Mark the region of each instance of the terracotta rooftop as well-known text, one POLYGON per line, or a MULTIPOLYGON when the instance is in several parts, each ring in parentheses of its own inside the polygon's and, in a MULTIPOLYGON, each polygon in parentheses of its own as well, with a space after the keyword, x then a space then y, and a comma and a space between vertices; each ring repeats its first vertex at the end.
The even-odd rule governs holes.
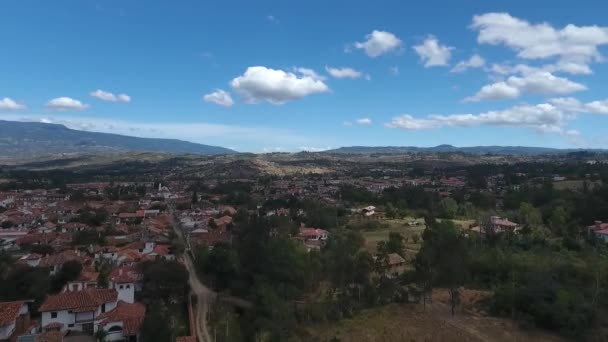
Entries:
POLYGON ((401 256, 398 254, 394 253, 390 253, 389 255, 388 253, 389 265, 391 265, 392 266, 401 264, 405 262, 405 259, 401 256))
POLYGON ((114 322, 123 322, 123 336, 127 336, 136 335, 139 331, 144 319, 146 310, 145 306, 143 304, 137 303, 130 304, 123 301, 119 301, 116 307, 112 310, 98 316, 97 319, 101 320, 103 325, 114 322))
POLYGON ((14 322, 19 315, 19 312, 22 306, 26 302, 22 301, 15 301, 11 302, 4 302, 0 303, 0 327, 10 324, 12 322, 14 322))
POLYGON ((41 312, 67 310, 71 310, 81 312, 93 311, 99 306, 105 303, 113 302, 117 300, 117 291, 113 289, 85 289, 87 290, 72 292, 66 292, 56 295, 49 295, 41 306, 39 310, 41 312))
POLYGON ((124 267, 116 268, 110 273, 109 280, 115 283, 133 283, 137 281, 140 277, 140 273, 133 267, 128 267, 124 267))

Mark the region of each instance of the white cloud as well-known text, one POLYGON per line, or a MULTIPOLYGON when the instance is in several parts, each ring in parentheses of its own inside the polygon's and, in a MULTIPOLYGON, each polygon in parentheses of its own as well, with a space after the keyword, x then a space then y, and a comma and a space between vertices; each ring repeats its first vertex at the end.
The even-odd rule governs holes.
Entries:
POLYGON ((498 45, 502 44, 516 51, 519 57, 527 59, 539 59, 553 57, 558 57, 563 60, 570 61, 587 62, 602 59, 597 46, 608 44, 608 28, 596 26, 578 26, 570 24, 558 30, 547 23, 532 24, 524 20, 514 17, 507 13, 488 13, 474 16, 471 28, 478 31, 477 41, 482 44, 498 45))
POLYGON ((363 75, 362 72, 354 70, 354 69, 346 67, 339 68, 335 68, 327 67, 326 65, 325 69, 330 75, 336 78, 349 78, 354 79, 359 78, 363 75))
POLYGON ((247 68, 246 72, 242 75, 233 79, 231 83, 232 88, 248 103, 256 103, 264 101, 274 104, 282 104, 292 100, 297 100, 309 95, 320 93, 328 92, 329 88, 323 81, 310 76, 302 75, 299 76, 293 73, 264 67, 265 66, 253 66, 247 68))
POLYGON ((391 66, 393 67, 389 67, 389 72, 394 76, 396 76, 400 74, 400 71, 398 67, 396 66, 391 66))
POLYGON ((412 47, 419 56, 425 67, 440 66, 447 66, 451 57, 451 51, 455 48, 441 45, 437 39, 433 36, 429 36, 423 43, 412 47))
POLYGON ((262 152, 265 153, 285 152, 285 148, 279 146, 277 147, 266 147, 262 148, 262 152))
POLYGON ((543 66, 542 70, 543 69, 550 72, 562 72, 571 74, 576 75, 588 74, 592 74, 592 70, 587 64, 576 62, 562 61, 558 61, 560 62, 543 66))
POLYGON ((408 114, 404 114, 393 118, 391 122, 385 124, 385 127, 390 128, 397 128, 407 130, 421 130, 425 129, 436 128, 440 126, 432 120, 426 119, 421 119, 415 118, 408 114))
POLYGON ((214 92, 204 95, 203 98, 205 102, 215 103, 215 104, 226 107, 231 107, 234 103, 233 99, 229 93, 221 89, 216 89, 214 92))
POLYGON ((342 123, 344 124, 342 125, 347 126, 352 126, 353 124, 353 123, 349 121, 346 121, 342 123))
POLYGON ((330 146, 320 146, 322 147, 314 146, 301 146, 297 149, 299 149, 299 151, 316 152, 320 152, 332 149, 332 147, 330 146))
POLYGON ((608 114, 608 98, 607 100, 590 102, 585 105, 586 108, 589 112, 599 114, 608 114))
POLYGON ((529 74, 541 71, 553 73, 558 73, 560 72, 577 75, 586 74, 591 74, 592 72, 591 68, 585 64, 574 62, 559 61, 559 62, 552 64, 548 64, 536 67, 524 64, 511 65, 507 63, 499 64, 493 64, 489 69, 490 72, 500 75, 523 74, 529 74))
POLYGON ((415 118, 410 115, 403 115, 395 117, 390 123, 384 125, 389 128, 396 128, 408 130, 419 130, 446 127, 463 127, 486 126, 517 127, 529 128, 540 132, 566 134, 569 130, 565 128, 566 124, 575 118, 576 114, 562 109, 554 105, 547 103, 542 104, 517 106, 503 110, 495 111, 490 111, 478 114, 431 115, 424 118, 415 118))
POLYGON ((516 98, 520 96, 520 90, 515 87, 504 82, 495 83, 483 86, 474 96, 466 98, 465 101, 497 100, 508 99, 512 99, 516 98))
POLYGON ((365 36, 366 40, 363 42, 356 42, 354 45, 355 48, 364 50, 367 55, 371 57, 377 57, 395 50, 401 46, 402 42, 397 36, 390 32, 374 30, 375 31, 365 36))
POLYGON ((131 101, 131 97, 128 95, 124 94, 120 94, 118 95, 117 96, 117 101, 120 102, 129 102, 131 101))
POLYGON ((372 120, 369 118, 360 118, 355 121, 358 125, 370 125, 372 124, 372 120))
POLYGON ((77 100, 67 97, 60 97, 51 100, 47 102, 46 106, 53 109, 60 110, 73 110, 80 111, 85 109, 89 107, 87 104, 83 104, 81 101, 77 100))
POLYGON ((0 110, 19 110, 24 109, 27 107, 23 104, 19 103, 12 99, 10 98, 6 97, 0 100, 0 110))
POLYGON ((125 94, 120 94, 116 95, 110 92, 104 91, 100 89, 98 89, 90 93, 90 96, 97 98, 101 100, 112 102, 129 102, 131 101, 131 97, 125 94))
POLYGON ((574 98, 570 97, 565 97, 567 98, 561 97, 563 98, 552 98, 547 101, 556 107, 570 112, 579 112, 583 111, 584 106, 583 105, 580 101, 574 98))
POLYGON ((312 78, 316 80, 322 80, 322 81, 326 80, 326 76, 320 75, 315 71, 313 69, 301 67, 295 67, 294 70, 296 73, 300 73, 301 75, 306 76, 312 78))
POLYGON ((131 101, 131 97, 125 94, 120 94, 116 95, 110 92, 104 91, 100 89, 98 89, 90 93, 90 96, 97 98, 101 100, 112 102, 129 102, 131 101))
POLYGON ((573 82, 565 78, 555 76, 549 72, 539 71, 521 76, 511 76, 505 80, 484 86, 473 96, 465 99, 467 101, 497 100, 506 99, 514 99, 528 93, 533 94, 566 94, 588 89, 584 85, 573 82))
POLYGON ((451 71, 451 72, 458 73, 463 72, 470 68, 480 68, 484 66, 485 65, 485 61, 482 57, 477 54, 473 54, 468 60, 462 61, 456 64, 456 65, 451 71))
POLYGON ((273 15, 267 15, 266 18, 269 22, 276 23, 278 23, 278 19, 273 15))
POLYGON ((608 114, 608 99, 589 102, 584 104, 577 99, 570 97, 566 98, 555 98, 548 100, 551 104, 563 110, 572 112, 581 113, 604 114, 608 114))

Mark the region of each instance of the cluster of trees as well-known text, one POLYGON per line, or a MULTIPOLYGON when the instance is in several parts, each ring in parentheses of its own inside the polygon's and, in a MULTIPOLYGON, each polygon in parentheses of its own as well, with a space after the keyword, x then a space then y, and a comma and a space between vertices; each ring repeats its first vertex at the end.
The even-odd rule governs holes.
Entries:
POLYGON ((122 200, 134 200, 138 199, 142 197, 146 194, 146 187, 142 185, 137 186, 133 185, 122 186, 120 185, 115 185, 106 187, 105 192, 108 199, 113 201, 122 200))
POLYGON ((361 309, 394 301, 407 299, 406 291, 398 278, 389 277, 387 255, 391 253, 403 253, 404 244, 403 237, 398 234, 392 234, 388 242, 379 246, 378 253, 381 261, 376 262, 370 253, 365 250, 363 237, 358 231, 345 229, 334 229, 325 247, 320 251, 307 251, 303 245, 282 234, 274 234, 272 218, 261 218, 254 215, 245 222, 234 227, 235 239, 232 245, 219 243, 210 250, 203 248, 196 249, 194 253, 197 270, 207 283, 220 293, 229 293, 249 301, 254 305, 239 318, 239 335, 257 337, 279 341, 287 340, 294 332, 298 324, 303 322, 336 320, 353 315, 361 309))
POLYGON ((73 220, 74 222, 78 222, 97 227, 105 223, 109 216, 108 212, 102 208, 96 209, 88 207, 85 207, 78 210, 78 215, 73 220))
POLYGON ((605 244, 594 239, 592 235, 580 240, 574 246, 569 238, 546 238, 527 232, 517 235, 502 235, 483 243, 469 242, 470 258, 467 266, 470 286, 493 290, 493 295, 488 304, 492 313, 514 318, 526 326, 535 326, 557 331, 569 337, 587 338, 594 327, 605 324, 604 313, 608 306, 607 288, 608 282, 608 273, 607 252, 605 244))
POLYGON ((51 276, 48 268, 38 267, 31 267, 26 265, 16 264, 14 259, 6 253, 0 251, 0 301, 6 301, 21 300, 25 298, 34 300, 34 309, 42 304, 47 294, 51 294, 60 292, 67 282, 77 279, 82 270, 82 266, 80 262, 76 261, 69 261, 63 264, 61 268, 55 275, 51 276))
POLYGON ((77 231, 72 234, 72 245, 77 246, 104 245, 106 244, 105 238, 105 234, 92 229, 77 231))
POLYGON ((141 293, 141 301, 147 305, 146 316, 142 325, 141 337, 142 341, 173 342, 177 336, 187 335, 188 332, 180 331, 182 324, 178 322, 177 318, 185 319, 182 313, 186 312, 186 305, 189 291, 188 278, 188 272, 182 264, 176 261, 167 261, 161 259, 152 261, 147 261, 139 265, 143 278, 142 281, 143 289, 141 293))

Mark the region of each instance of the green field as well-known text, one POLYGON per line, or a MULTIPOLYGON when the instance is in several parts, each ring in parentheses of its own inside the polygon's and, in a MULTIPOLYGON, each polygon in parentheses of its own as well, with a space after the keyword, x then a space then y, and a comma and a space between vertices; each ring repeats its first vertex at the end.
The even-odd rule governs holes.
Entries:
MULTIPOLYGON (((452 219, 451 221, 457 226, 461 227, 461 229, 466 230, 468 230, 471 225, 476 221, 474 220, 468 220, 452 219)), ((437 219, 438 222, 440 222, 443 220, 441 219, 437 219)))
POLYGON ((379 242, 388 240, 389 234, 392 232, 396 232, 407 238, 406 248, 409 249, 417 250, 419 246, 413 243, 411 237, 416 234, 420 237, 425 228, 424 219, 405 218, 407 219, 382 220, 382 223, 387 224, 389 227, 375 230, 365 231, 362 232, 365 242, 366 249, 370 252, 375 252, 377 243, 379 242), (408 222, 415 221, 419 222, 419 225, 415 226, 408 226, 408 222))

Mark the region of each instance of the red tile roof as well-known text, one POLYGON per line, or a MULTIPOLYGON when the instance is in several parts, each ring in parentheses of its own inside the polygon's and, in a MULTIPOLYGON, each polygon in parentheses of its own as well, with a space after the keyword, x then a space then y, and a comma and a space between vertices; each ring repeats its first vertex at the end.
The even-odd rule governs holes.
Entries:
POLYGON ((22 301, 15 301, 13 302, 6 302, 0 303, 0 327, 7 325, 15 321, 19 315, 19 312, 22 306, 26 302, 22 301))
POLYGON ((103 325, 113 322, 123 322, 123 336, 127 336, 136 335, 139 331, 144 319, 146 310, 145 306, 143 304, 137 303, 130 304, 123 301, 119 301, 116 307, 112 310, 100 315, 97 319, 101 320, 103 325))
POLYGON ((98 272, 94 272, 86 271, 83 270, 79 276, 77 280, 77 281, 84 282, 90 282, 97 281, 99 274, 98 272))
POLYGON ((394 266, 402 264, 405 262, 405 259, 398 254, 394 253, 390 253, 389 255, 388 253, 388 262, 390 266, 394 266))
POLYGON ((224 225, 232 223, 233 220, 232 217, 228 216, 223 216, 218 219, 215 220, 215 221, 218 226, 220 225, 224 225))
POLYGON ((596 234, 603 235, 608 235, 608 228, 606 228, 599 230, 595 231, 596 234))
POLYGON ((67 250, 62 252, 55 254, 48 255, 42 258, 40 262, 40 267, 48 267, 58 265, 62 265, 67 262, 76 260, 77 261, 84 261, 75 251, 71 250, 67 250))
POLYGON ((56 295, 49 295, 38 311, 42 312, 66 310, 71 310, 79 312, 83 312, 94 311, 99 306, 105 303, 115 302, 117 299, 117 291, 113 289, 85 289, 87 290, 72 292, 66 292, 56 295))
POLYGON ((155 245, 153 252, 161 256, 165 256, 171 254, 170 252, 171 250, 171 246, 169 245, 155 245))
POLYGON ((43 327, 45 329, 61 329, 64 325, 63 323, 59 322, 52 322, 43 327))
POLYGON ((129 267, 125 266, 112 270, 108 279, 114 283, 133 283, 137 281, 142 275, 133 267, 129 267))

